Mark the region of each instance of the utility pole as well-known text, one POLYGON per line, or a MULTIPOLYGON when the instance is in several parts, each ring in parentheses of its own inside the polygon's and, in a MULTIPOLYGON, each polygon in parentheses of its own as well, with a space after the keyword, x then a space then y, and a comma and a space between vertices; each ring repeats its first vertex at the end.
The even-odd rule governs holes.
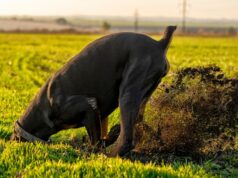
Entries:
POLYGON ((137 32, 138 30, 139 16, 138 10, 136 9, 135 8, 134 17, 134 31, 137 32))
POLYGON ((186 21, 187 7, 187 1, 185 0, 183 0, 182 7, 183 5, 182 16, 183 16, 182 19, 183 17, 182 22, 182 32, 185 33, 186 33, 186 21))

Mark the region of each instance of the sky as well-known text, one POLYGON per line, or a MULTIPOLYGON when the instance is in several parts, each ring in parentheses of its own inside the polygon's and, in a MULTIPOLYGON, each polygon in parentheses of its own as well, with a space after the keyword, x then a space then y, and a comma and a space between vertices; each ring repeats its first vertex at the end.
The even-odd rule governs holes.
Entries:
MULTIPOLYGON (((74 15, 109 16, 133 16, 135 9, 138 9, 139 15, 145 17, 152 16, 173 17, 177 18, 181 17, 182 13, 182 0, 0 0, 0 15, 36 15, 51 16, 55 15, 66 16, 74 15)), ((188 6, 187 16, 192 18, 209 19, 238 19, 238 0, 187 0, 188 6)))

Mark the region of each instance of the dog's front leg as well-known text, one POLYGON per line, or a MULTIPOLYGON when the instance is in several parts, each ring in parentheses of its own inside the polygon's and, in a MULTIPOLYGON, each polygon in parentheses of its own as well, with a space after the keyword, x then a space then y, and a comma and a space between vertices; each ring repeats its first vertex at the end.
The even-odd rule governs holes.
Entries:
POLYGON ((107 117, 103 119, 101 119, 101 138, 102 140, 106 140, 107 139, 108 129, 108 118, 107 117))
POLYGON ((94 146, 100 143, 101 137, 101 123, 100 119, 97 114, 96 114, 94 110, 90 109, 92 110, 88 110, 84 119, 82 123, 85 126, 90 139, 91 144, 94 146))

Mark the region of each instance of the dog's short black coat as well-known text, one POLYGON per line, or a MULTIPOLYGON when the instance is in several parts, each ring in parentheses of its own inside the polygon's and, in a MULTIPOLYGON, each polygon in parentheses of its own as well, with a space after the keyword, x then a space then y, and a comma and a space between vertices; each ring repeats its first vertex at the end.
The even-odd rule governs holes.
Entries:
MULTIPOLYGON (((100 141, 102 124, 105 118, 119 106, 121 114, 121 131, 115 147, 111 154, 112 156, 124 154, 133 148, 133 132, 135 123, 142 119, 144 107, 148 99, 168 70, 168 62, 166 58, 166 52, 176 27, 169 25, 163 38, 159 41, 154 40, 146 35, 133 33, 121 33, 109 35, 101 38, 95 41, 90 44, 52 76, 41 89, 23 115, 18 121, 22 128, 33 135, 45 140, 51 135, 63 129, 85 126, 91 139, 92 144, 96 144, 100 141), (98 108, 96 112, 88 103, 86 99, 91 97, 96 99, 98 108)), ((13 133, 12 139, 18 139, 25 140, 18 135, 13 133)))

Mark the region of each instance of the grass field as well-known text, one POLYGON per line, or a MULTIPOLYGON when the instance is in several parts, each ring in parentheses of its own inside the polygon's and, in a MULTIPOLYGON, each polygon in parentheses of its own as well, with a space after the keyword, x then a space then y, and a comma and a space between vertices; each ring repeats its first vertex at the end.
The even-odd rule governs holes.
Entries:
MULTIPOLYGON (((12 132, 13 124, 20 116, 40 87, 46 80, 49 77, 67 61, 81 50, 86 45, 100 36, 72 35, 45 35, 23 34, 0 34, 0 177, 84 177, 82 176, 91 177, 203 177, 238 176, 238 167, 234 168, 230 171, 224 170, 220 170, 212 160, 208 160, 199 164, 186 161, 178 161, 168 164, 163 162, 159 165, 152 163, 143 164, 138 161, 132 162, 128 160, 117 158, 108 158, 101 154, 89 154, 86 149, 80 150, 69 144, 73 141, 82 142, 82 138, 85 133, 85 129, 79 129, 63 131, 53 136, 53 145, 47 145, 27 143, 8 142, 9 138, 12 132)), ((171 66, 170 73, 162 82, 167 83, 172 78, 175 71, 183 67, 215 64, 221 67, 225 71, 228 76, 235 76, 238 72, 238 38, 213 38, 191 37, 175 37, 172 45, 169 51, 168 56, 171 66)), ((119 112, 115 111, 110 117, 109 121, 111 126, 119 121, 119 112)), ((150 119, 148 110, 144 119, 150 119)))

